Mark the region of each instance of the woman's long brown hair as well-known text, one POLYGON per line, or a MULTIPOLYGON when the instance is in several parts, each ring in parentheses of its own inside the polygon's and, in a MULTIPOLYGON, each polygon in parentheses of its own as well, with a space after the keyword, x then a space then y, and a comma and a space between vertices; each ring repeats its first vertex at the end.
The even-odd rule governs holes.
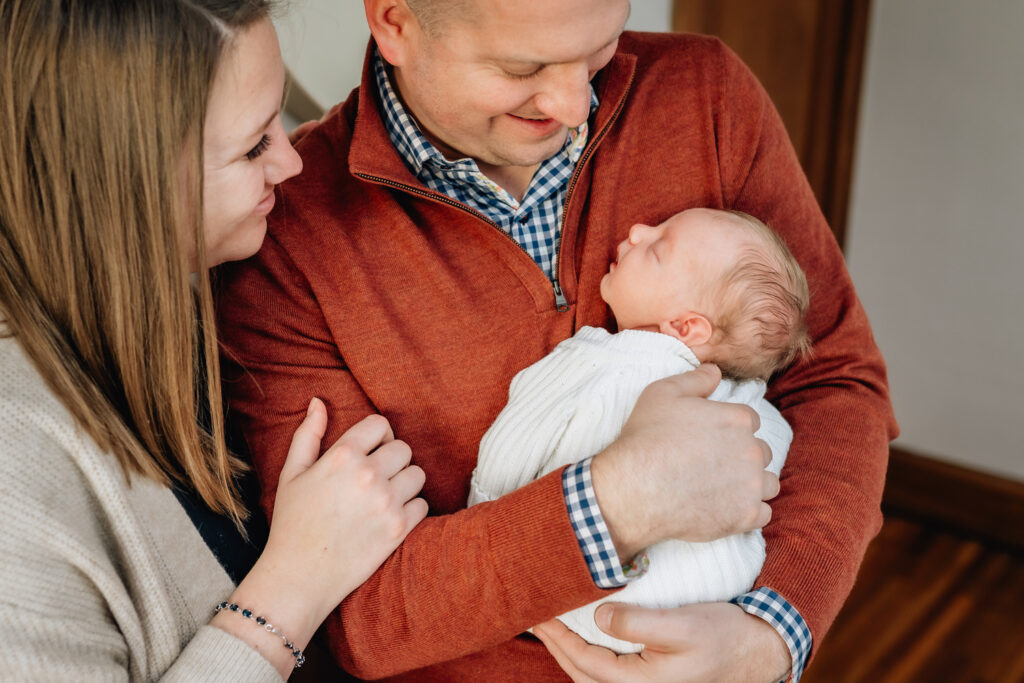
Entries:
POLYGON ((174 481, 193 488, 212 510, 229 515, 239 527, 247 512, 239 499, 234 478, 245 466, 226 449, 220 394, 219 366, 209 274, 203 267, 190 283, 187 236, 193 235, 198 263, 205 263, 202 219, 202 134, 208 95, 219 60, 236 33, 268 14, 268 0, 0 0, 0 317, 55 394, 97 445, 113 453, 128 475, 134 472, 164 483, 174 481), (209 429, 196 422, 199 411, 210 414, 209 429))

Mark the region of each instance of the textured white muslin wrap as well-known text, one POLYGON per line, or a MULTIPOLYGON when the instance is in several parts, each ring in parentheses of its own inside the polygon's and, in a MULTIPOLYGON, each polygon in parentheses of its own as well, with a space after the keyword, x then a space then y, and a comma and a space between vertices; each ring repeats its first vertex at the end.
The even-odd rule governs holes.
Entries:
MULTIPOLYGON (((510 386, 509 401, 481 441, 478 461, 471 483, 468 505, 493 500, 547 473, 600 452, 617 437, 643 389, 656 380, 695 369, 700 362, 685 344, 665 334, 632 330, 611 334, 604 329, 584 327, 539 361, 517 374, 510 386)), ((641 646, 607 636, 593 621, 594 608, 606 600, 655 607, 670 607, 699 602, 726 601, 751 589, 765 558, 765 544, 760 530, 702 543, 667 540, 647 548, 650 566, 646 574, 605 599, 563 614, 558 618, 587 641, 620 652, 637 652, 641 646)), ((762 425, 756 435, 770 446, 773 458, 768 470, 779 475, 792 439, 792 430, 777 410, 765 400, 765 382, 723 380, 710 399, 749 405, 757 411, 762 425)))

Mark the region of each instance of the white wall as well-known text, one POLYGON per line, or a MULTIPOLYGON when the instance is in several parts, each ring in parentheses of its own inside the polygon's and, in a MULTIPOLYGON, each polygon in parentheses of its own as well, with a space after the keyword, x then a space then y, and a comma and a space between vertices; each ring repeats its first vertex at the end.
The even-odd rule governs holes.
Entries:
POLYGON ((322 107, 327 108, 343 100, 351 90, 359 83, 363 59, 369 35, 363 10, 363 3, 356 0, 290 0, 281 14, 274 21, 278 34, 285 62, 297 79, 322 107))
MULTIPOLYGON (((291 0, 287 5, 287 10, 275 19, 285 61, 298 80, 321 105, 328 107, 344 99, 352 88, 358 85, 364 53, 369 35, 363 10, 363 3, 358 0, 291 0)), ((665 31, 670 27, 671 0, 635 0, 627 28, 644 31, 665 31)))
POLYGON ((1024 481, 1024 204, 1024 2, 1013 0, 874 0, 856 156, 847 252, 851 271, 889 365, 893 399, 902 430, 900 446, 967 466, 1024 481))

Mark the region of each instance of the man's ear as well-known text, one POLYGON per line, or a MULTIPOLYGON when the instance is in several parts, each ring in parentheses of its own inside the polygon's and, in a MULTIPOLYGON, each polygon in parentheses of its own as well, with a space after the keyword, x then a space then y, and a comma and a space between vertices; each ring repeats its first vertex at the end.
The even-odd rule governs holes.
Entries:
POLYGON ((713 328, 709 320, 703 315, 690 312, 677 319, 660 323, 659 332, 675 337, 691 348, 706 343, 711 339, 713 328))
POLYGON ((415 16, 404 0, 363 0, 368 26, 380 52, 385 61, 394 66, 405 66, 409 56, 410 39, 421 31, 419 23, 415 16))

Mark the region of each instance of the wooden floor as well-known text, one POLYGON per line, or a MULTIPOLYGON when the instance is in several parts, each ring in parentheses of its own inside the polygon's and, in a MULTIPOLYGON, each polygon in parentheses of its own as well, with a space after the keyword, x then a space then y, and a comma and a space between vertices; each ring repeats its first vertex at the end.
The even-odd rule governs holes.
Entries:
POLYGON ((1024 683, 1024 553, 996 548, 961 536, 934 530, 905 519, 890 517, 870 547, 851 595, 803 679, 803 683, 961 683, 1024 683))

